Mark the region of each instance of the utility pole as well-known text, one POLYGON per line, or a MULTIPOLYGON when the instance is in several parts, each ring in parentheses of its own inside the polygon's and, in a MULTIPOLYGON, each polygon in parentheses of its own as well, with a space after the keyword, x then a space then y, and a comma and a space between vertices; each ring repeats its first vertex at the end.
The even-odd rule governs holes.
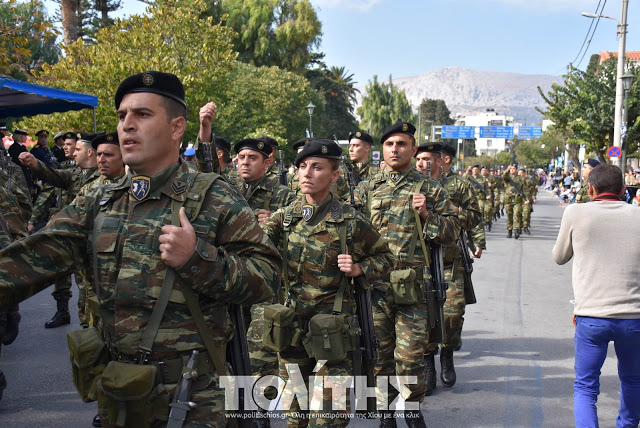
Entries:
MULTIPOLYGON (((622 81, 625 66, 626 46, 627 22, 628 0, 622 0, 622 11, 621 20, 618 26, 619 44, 617 69, 616 86, 615 111, 614 126, 614 132, 613 145, 622 148, 621 134, 622 132, 622 123, 624 92, 622 81)), ((625 165, 621 165, 624 155, 619 158, 615 159, 615 164, 624 170, 625 165)))

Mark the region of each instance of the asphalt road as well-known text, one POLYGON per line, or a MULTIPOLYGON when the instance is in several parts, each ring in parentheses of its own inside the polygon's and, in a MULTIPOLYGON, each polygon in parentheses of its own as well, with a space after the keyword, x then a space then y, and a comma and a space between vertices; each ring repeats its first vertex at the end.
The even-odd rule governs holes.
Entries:
MULTIPOLYGON (((541 190, 532 218, 531 236, 524 235, 520 240, 506 239, 506 218, 500 219, 488 235, 488 249, 475 264, 474 281, 478 304, 467 307, 462 350, 455 354, 458 382, 452 389, 439 386, 422 404, 421 408, 430 427, 573 427, 573 345, 571 265, 557 266, 550 257, 563 211, 557 199, 551 199, 549 193, 541 190)), ((8 378, 8 387, 0 404, 0 428, 45 427, 89 427, 96 410, 96 403, 83 403, 78 397, 73 386, 66 339, 66 332, 79 328, 77 317, 74 312, 72 325, 50 330, 42 326, 55 312, 55 304, 49 289, 21 304, 22 321, 20 335, 14 344, 3 348, 1 366, 8 378)), ((615 427, 619 393, 615 354, 611 348, 602 371, 601 390, 598 406, 601 427, 615 427)), ((350 426, 377 426, 378 421, 354 421, 350 426)))

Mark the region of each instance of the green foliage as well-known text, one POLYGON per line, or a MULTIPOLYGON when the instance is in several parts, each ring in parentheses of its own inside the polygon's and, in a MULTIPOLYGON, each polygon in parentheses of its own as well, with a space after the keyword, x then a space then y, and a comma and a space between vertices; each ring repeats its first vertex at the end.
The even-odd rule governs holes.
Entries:
POLYGON ((45 7, 39 0, 33 0, 23 3, 19 3, 15 0, 0 3, 0 74, 21 80, 28 80, 32 74, 41 68, 44 63, 52 64, 57 62, 60 51, 55 42, 57 34, 52 22, 47 16, 45 7))
POLYGON ((321 24, 312 5, 309 0, 222 0, 219 7, 212 8, 211 13, 221 13, 220 20, 226 18, 226 24, 232 27, 238 35, 235 41, 234 49, 239 53, 238 60, 257 66, 276 66, 291 71, 302 73, 312 61, 314 56, 311 51, 320 44, 321 30, 321 24))
MULTIPOLYGON (((431 128, 434 126, 451 125, 455 123, 455 120, 450 117, 451 113, 447 107, 445 101, 440 99, 428 99, 423 99, 418 109, 418 114, 420 117, 422 125, 422 135, 431 135, 431 128)), ((442 139, 436 136, 436 140, 440 140, 442 139)))
POLYGON ((547 166, 553 155, 553 146, 548 146, 542 147, 542 143, 538 140, 534 139, 535 140, 519 140, 514 143, 514 149, 516 156, 517 163, 528 168, 536 167, 535 168, 547 166))
POLYGON ((404 90, 401 91, 393 84, 390 75, 388 83, 379 83, 375 74, 372 82, 370 81, 365 90, 367 94, 363 96, 361 105, 356 111, 361 118, 360 127, 365 130, 369 130, 370 134, 374 137, 374 141, 380 138, 385 130, 399 119, 404 121, 408 121, 416 124, 416 117, 406 97, 404 90))
POLYGON ((513 161, 512 154, 508 152, 497 152, 494 158, 495 160, 495 164, 499 166, 505 166, 510 165, 513 161))
MULTIPOLYGON (((99 96, 97 111, 98 130, 115 130, 117 122, 113 101, 114 94, 120 82, 129 75, 147 70, 160 70, 176 74, 185 85, 187 106, 189 110, 186 138, 195 137, 199 126, 198 110, 215 94, 221 93, 225 85, 225 80, 234 62, 231 40, 233 36, 231 29, 213 24, 212 18, 198 19, 207 6, 202 0, 193 0, 190 7, 178 7, 176 0, 163 0, 155 6, 149 7, 147 15, 130 17, 98 32, 95 45, 87 45, 81 40, 66 46, 64 59, 54 66, 45 66, 38 76, 38 83, 99 96)), ((24 120, 20 125, 32 130, 43 128, 54 130, 91 130, 92 118, 91 110, 43 116, 24 120)))

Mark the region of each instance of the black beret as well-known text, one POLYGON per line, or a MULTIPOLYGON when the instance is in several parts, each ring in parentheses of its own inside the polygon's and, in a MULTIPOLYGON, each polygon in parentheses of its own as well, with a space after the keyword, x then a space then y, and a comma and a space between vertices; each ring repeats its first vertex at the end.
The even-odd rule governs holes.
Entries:
POLYGON ((254 139, 250 138, 248 139, 244 139, 239 141, 234 144, 234 151, 237 153, 244 149, 248 149, 256 151, 268 157, 273 150, 272 146, 266 142, 262 139, 254 139))
POLYGON ((294 162, 297 168, 304 159, 308 157, 317 157, 331 159, 341 159, 343 155, 342 149, 334 141, 326 139, 316 139, 304 145, 304 147, 297 155, 294 162))
POLYGON ((600 162, 597 160, 592 158, 588 158, 586 163, 592 167, 595 168, 595 167, 600 165, 600 162))
POLYGON ((118 135, 116 131, 111 133, 99 133, 92 139, 91 144, 94 149, 97 149, 99 145, 104 144, 108 144, 119 145, 118 135))
POLYGON ((277 146, 278 148, 278 143, 274 138, 268 136, 264 136, 257 138, 265 143, 268 143, 274 150, 277 146))
POLYGON ((360 130, 353 133, 353 132, 349 134, 348 142, 349 141, 350 142, 353 138, 361 140, 366 142, 370 145, 373 145, 373 139, 371 135, 364 131, 360 130))
POLYGON ((416 153, 416 157, 419 153, 424 152, 441 152, 442 150, 442 144, 438 143, 430 142, 429 142, 419 145, 416 153))
POLYGON ((456 155, 457 151, 455 147, 451 145, 443 143, 442 146, 442 152, 447 155, 451 156, 453 159, 456 155))
POLYGON ((316 140, 316 138, 310 137, 306 137, 302 138, 293 143, 292 148, 297 151, 297 150, 299 147, 304 146, 308 143, 316 140))
POLYGON ((127 77, 119 86, 115 95, 115 103, 116 109, 118 109, 123 97, 127 94, 135 92, 149 92, 158 94, 172 99, 178 102, 182 105, 186 107, 185 98, 185 91, 183 85, 177 76, 173 74, 155 71, 150 71, 137 74, 127 77))
POLYGON ((479 168, 484 169, 491 169, 487 167, 488 166, 483 165, 479 168))
POLYGON ((67 132, 63 134, 62 138, 67 139, 72 139, 77 140, 78 138, 77 133, 75 132, 67 132))
POLYGON ((407 134, 413 137, 415 133, 416 129, 411 123, 405 122, 398 120, 397 122, 387 129, 384 132, 381 138, 381 143, 384 143, 389 135, 397 133, 407 134))
POLYGON ((28 135, 28 132, 26 130, 22 129, 15 129, 13 133, 15 135, 28 135))
POLYGON ((79 141, 84 142, 88 142, 90 143, 97 134, 92 134, 83 132, 80 132, 76 133, 76 140, 79 141))
POLYGON ((229 154, 231 150, 231 146, 230 142, 226 139, 222 137, 218 136, 213 136, 214 142, 215 147, 225 151, 229 154))
POLYGON ((478 164, 476 164, 471 167, 473 168, 480 168, 480 165, 478 164))
POLYGON ((48 137, 49 133, 47 130, 40 130, 34 135, 37 137, 41 136, 42 135, 48 137))
POLYGON ((63 133, 62 132, 58 132, 58 133, 54 135, 53 140, 56 140, 63 137, 63 133))

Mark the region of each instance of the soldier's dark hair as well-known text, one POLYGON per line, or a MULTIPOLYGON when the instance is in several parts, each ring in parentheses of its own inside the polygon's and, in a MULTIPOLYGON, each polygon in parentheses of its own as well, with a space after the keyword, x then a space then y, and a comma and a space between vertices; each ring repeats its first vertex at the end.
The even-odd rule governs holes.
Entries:
POLYGON ((186 121, 187 117, 187 110, 185 106, 178 102, 168 97, 162 97, 166 112, 170 120, 171 120, 177 117, 183 117, 186 121))
POLYGON ((327 159, 331 165, 332 166, 332 170, 334 171, 338 170, 340 166, 341 160, 337 159, 327 159))
POLYGON ((622 193, 624 185, 622 172, 618 166, 609 164, 601 164, 593 169, 589 175, 588 182, 592 184, 598 194, 607 193, 612 193, 618 195, 622 193))

